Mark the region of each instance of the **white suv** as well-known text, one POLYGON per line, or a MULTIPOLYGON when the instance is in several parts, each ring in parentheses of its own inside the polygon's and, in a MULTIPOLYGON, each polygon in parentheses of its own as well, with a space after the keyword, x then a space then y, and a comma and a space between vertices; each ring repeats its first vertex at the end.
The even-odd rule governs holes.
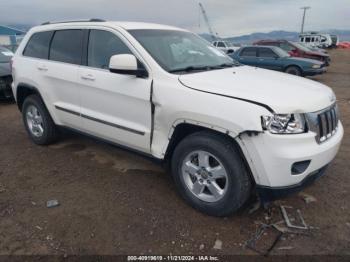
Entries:
POLYGON ((331 89, 317 82, 277 72, 240 65, 195 34, 173 27, 153 24, 92 20, 88 21, 47 24, 32 28, 21 43, 13 59, 13 91, 27 131, 34 143, 41 145, 52 143, 58 138, 59 128, 67 127, 140 152, 170 164, 172 175, 182 197, 194 207, 210 215, 221 216, 227 215, 241 208, 253 192, 257 192, 263 201, 269 201, 284 194, 298 190, 323 174, 326 167, 336 155, 343 136, 343 127, 339 120, 335 96, 331 89))

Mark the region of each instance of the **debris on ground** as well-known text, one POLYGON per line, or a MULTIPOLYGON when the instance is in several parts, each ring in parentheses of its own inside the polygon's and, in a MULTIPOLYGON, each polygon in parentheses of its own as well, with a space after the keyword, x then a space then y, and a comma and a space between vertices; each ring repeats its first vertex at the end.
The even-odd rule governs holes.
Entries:
POLYGON ((261 255, 268 256, 271 251, 272 251, 283 235, 284 234, 280 232, 270 225, 265 224, 261 224, 258 228, 255 234, 251 239, 246 242, 246 247, 256 252, 261 255), (274 235, 273 240, 274 241, 268 241, 271 239, 270 235, 274 235))
POLYGON ((291 246, 290 246, 283 246, 276 249, 281 250, 290 250, 295 248, 291 246))
POLYGON ((1 183, 0 185, 0 193, 7 191, 6 190, 6 189, 1 183))
POLYGON ((200 250, 203 250, 205 246, 203 245, 205 244, 201 244, 199 247, 200 250))
POLYGON ((287 206, 282 206, 282 205, 280 206, 283 217, 287 226, 291 228, 302 229, 304 230, 309 229, 305 222, 299 209, 296 210, 296 214, 291 215, 291 214, 288 215, 287 209, 290 210, 294 211, 293 207, 287 206), (294 220, 295 222, 300 224, 293 224, 294 220))
POLYGON ((307 205, 308 204, 313 202, 317 202, 317 199, 313 196, 303 192, 301 192, 300 194, 299 192, 299 196, 301 196, 307 205))
POLYGON ((43 231, 43 228, 39 226, 36 226, 34 227, 41 231, 42 229, 43 231))
POLYGON ((221 250, 222 248, 222 241, 218 239, 215 241, 214 247, 213 245, 213 249, 221 250))
POLYGON ((59 200, 51 200, 47 201, 47 208, 51 208, 56 207, 60 205, 58 201, 59 200))
MULTIPOLYGON (((276 222, 272 222, 273 220, 276 221, 275 215, 276 215, 275 209, 271 207, 264 215, 264 220, 270 223, 264 223, 257 221, 255 223, 257 227, 256 231, 252 238, 247 241, 245 246, 250 249, 261 255, 268 256, 275 247, 280 240, 285 240, 289 237, 292 238, 296 235, 308 235, 306 229, 314 229, 314 227, 308 226, 305 221, 299 209, 294 209, 293 207, 280 205, 281 213, 278 213, 280 218, 282 212, 282 217, 283 219, 276 222)), ((277 248, 279 250, 289 250, 295 248, 291 246, 282 246, 277 248)))

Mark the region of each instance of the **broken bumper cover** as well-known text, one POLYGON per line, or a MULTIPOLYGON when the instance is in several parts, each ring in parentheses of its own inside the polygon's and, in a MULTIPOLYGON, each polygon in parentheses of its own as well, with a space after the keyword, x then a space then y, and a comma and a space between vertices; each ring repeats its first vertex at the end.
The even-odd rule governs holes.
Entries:
POLYGON ((310 184, 324 173, 326 167, 335 157, 340 147, 344 132, 341 122, 339 121, 338 127, 336 133, 324 143, 318 144, 315 138, 316 134, 310 131, 306 133, 294 135, 275 135, 267 132, 254 136, 249 137, 248 135, 241 138, 243 142, 247 159, 256 183, 256 187, 259 194, 267 199, 274 199, 300 190, 310 184))
POLYGON ((257 193, 262 201, 263 202, 267 202, 279 199, 298 192, 309 186, 316 180, 324 175, 328 165, 327 165, 312 173, 308 176, 303 179, 300 183, 291 186, 281 187, 271 187, 261 186, 257 185, 256 188, 257 193))

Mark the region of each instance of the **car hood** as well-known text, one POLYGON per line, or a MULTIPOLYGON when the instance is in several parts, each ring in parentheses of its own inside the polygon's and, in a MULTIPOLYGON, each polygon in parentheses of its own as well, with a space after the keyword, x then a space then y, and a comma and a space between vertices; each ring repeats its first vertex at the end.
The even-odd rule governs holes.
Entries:
POLYGON ((232 68, 181 75, 179 78, 180 83, 187 87, 195 90, 239 99, 258 104, 262 104, 270 108, 276 113, 302 113, 318 111, 332 105, 335 101, 335 97, 333 91, 328 87, 318 82, 300 77, 278 72, 247 66, 240 66, 232 68))
POLYGON ((307 55, 316 56, 329 57, 329 54, 322 53, 322 52, 313 51, 309 51, 305 53, 307 53, 307 55))

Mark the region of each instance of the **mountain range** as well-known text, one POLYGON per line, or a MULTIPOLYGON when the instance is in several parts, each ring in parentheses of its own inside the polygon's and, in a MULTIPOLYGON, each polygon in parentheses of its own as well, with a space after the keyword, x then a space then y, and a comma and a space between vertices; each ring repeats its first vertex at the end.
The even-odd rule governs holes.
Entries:
MULTIPOLYGON (((285 31, 280 30, 278 31, 273 31, 266 33, 261 33, 259 32, 240 36, 221 38, 224 40, 229 41, 234 43, 245 44, 249 44, 259 40, 268 39, 284 39, 292 41, 298 41, 299 32, 295 32, 285 31)), ((335 30, 330 30, 322 31, 323 33, 327 33, 337 35, 339 36, 340 41, 350 41, 350 30, 337 30, 333 29, 335 30)), ((201 34, 201 36, 209 41, 212 41, 211 35, 207 34, 201 34)))

